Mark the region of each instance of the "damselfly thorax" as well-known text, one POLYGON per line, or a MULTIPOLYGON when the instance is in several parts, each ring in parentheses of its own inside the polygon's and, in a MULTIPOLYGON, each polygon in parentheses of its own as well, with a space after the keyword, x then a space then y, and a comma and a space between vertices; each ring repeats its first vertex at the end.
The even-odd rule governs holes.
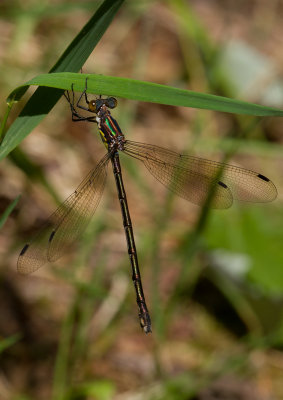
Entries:
POLYGON ((106 148, 110 151, 113 149, 123 151, 123 147, 125 142, 125 138, 116 120, 112 116, 106 105, 102 105, 97 114, 96 120, 98 124, 98 127, 101 138, 106 148))

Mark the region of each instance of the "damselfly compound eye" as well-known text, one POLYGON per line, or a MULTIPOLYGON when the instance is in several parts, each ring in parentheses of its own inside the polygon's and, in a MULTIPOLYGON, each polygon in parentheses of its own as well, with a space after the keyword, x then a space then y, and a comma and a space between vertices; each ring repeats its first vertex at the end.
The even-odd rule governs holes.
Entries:
POLYGON ((110 97, 106 99, 105 102, 106 106, 111 109, 115 108, 117 105, 117 99, 113 97, 110 97))
POLYGON ((97 105, 97 101, 96 100, 92 100, 90 101, 89 101, 88 105, 89 111, 94 112, 92 113, 97 113, 98 109, 97 105))

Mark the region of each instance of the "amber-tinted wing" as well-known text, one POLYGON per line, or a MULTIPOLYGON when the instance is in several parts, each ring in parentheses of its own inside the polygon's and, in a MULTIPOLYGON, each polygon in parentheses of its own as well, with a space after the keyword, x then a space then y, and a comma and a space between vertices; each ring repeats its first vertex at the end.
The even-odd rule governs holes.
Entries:
POLYGON ((46 263, 55 261, 70 249, 74 243, 81 235, 86 228, 97 207, 102 195, 106 180, 106 169, 110 154, 106 154, 99 163, 86 177, 77 188, 74 193, 69 196, 48 219, 36 236, 30 243, 25 245, 20 254, 17 266, 19 272, 25 274, 33 272, 42 266, 46 263))
POLYGON ((216 208, 229 208, 232 204, 234 199, 249 202, 268 202, 274 200, 278 194, 275 185, 266 177, 256 172, 242 168, 209 160, 187 155, 181 155, 173 151, 156 146, 127 140, 124 147, 124 152, 129 155, 142 161, 146 167, 155 178, 179 196, 195 204, 202 205, 213 186, 213 195, 211 207, 216 208))

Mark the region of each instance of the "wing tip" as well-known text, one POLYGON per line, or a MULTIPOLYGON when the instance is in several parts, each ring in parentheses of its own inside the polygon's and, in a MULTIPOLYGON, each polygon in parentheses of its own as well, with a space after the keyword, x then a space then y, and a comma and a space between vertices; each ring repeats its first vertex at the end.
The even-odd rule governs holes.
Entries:
POLYGON ((259 173, 257 176, 259 178, 263 181, 269 183, 270 187, 270 195, 266 200, 266 202, 271 202, 275 200, 276 199, 278 194, 277 189, 275 185, 270 179, 263 175, 259 173))
POLYGON ((270 179, 263 175, 259 173, 258 175, 257 173, 257 177, 258 177, 263 180, 267 182, 270 182, 270 179))
POLYGON ((26 245, 25 243, 25 245, 21 251, 19 257, 23 256, 26 252, 29 246, 28 242, 26 245))
POLYGON ((18 273, 22 274, 26 274, 28 273, 26 269, 27 268, 24 268, 22 264, 23 258, 23 257, 28 249, 29 248, 29 244, 27 243, 22 249, 19 255, 17 265, 17 269, 18 273))
POLYGON ((30 244, 28 242, 22 249, 19 255, 17 263, 17 272, 23 275, 26 275, 36 271, 38 269, 43 265, 44 265, 46 261, 35 256, 32 251, 28 252, 30 248, 30 244))

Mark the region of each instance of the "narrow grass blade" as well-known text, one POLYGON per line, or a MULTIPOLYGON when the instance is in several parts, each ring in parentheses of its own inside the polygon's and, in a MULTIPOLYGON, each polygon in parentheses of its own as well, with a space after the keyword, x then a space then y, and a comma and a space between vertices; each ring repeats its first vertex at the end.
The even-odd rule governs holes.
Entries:
POLYGON ((92 74, 80 74, 66 72, 62 73, 44 74, 36 77, 16 89, 9 95, 8 100, 10 101, 19 99, 23 87, 31 85, 39 85, 69 90, 71 89, 71 85, 74 84, 74 90, 80 92, 84 91, 86 78, 88 79, 87 88, 87 93, 110 95, 134 100, 151 102, 176 106, 182 106, 226 112, 256 116, 283 116, 283 110, 279 109, 220 96, 202 93, 163 85, 145 81, 141 81, 133 79, 92 74))
POLYGON ((43 117, 47 110, 44 98, 49 90, 50 87, 57 88, 57 96, 61 95, 61 89, 70 90, 72 84, 74 84, 74 90, 81 92, 85 89, 85 79, 88 78, 88 92, 91 93, 117 96, 135 100, 153 102, 170 105, 191 107, 240 114, 244 114, 256 116, 283 116, 283 111, 279 109, 269 107, 215 95, 201 93, 167 86, 149 82, 140 81, 131 79, 92 74, 80 74, 66 72, 60 73, 44 74, 34 78, 13 91, 8 98, 8 101, 14 101, 19 99, 27 86, 32 85, 36 85, 45 86, 40 93, 36 107, 36 112, 33 108, 33 104, 28 103, 21 115, 12 126, 4 140, 0 149, 0 159, 9 153, 30 131, 43 117), (31 119, 32 114, 35 118, 31 119))
POLYGON ((17 196, 6 209, 0 218, 0 229, 2 228, 6 221, 9 216, 15 207, 18 202, 20 196, 17 196))
POLYGON ((0 341, 0 354, 5 350, 10 347, 14 345, 16 343, 21 339, 21 334, 15 334, 11 336, 0 341))

